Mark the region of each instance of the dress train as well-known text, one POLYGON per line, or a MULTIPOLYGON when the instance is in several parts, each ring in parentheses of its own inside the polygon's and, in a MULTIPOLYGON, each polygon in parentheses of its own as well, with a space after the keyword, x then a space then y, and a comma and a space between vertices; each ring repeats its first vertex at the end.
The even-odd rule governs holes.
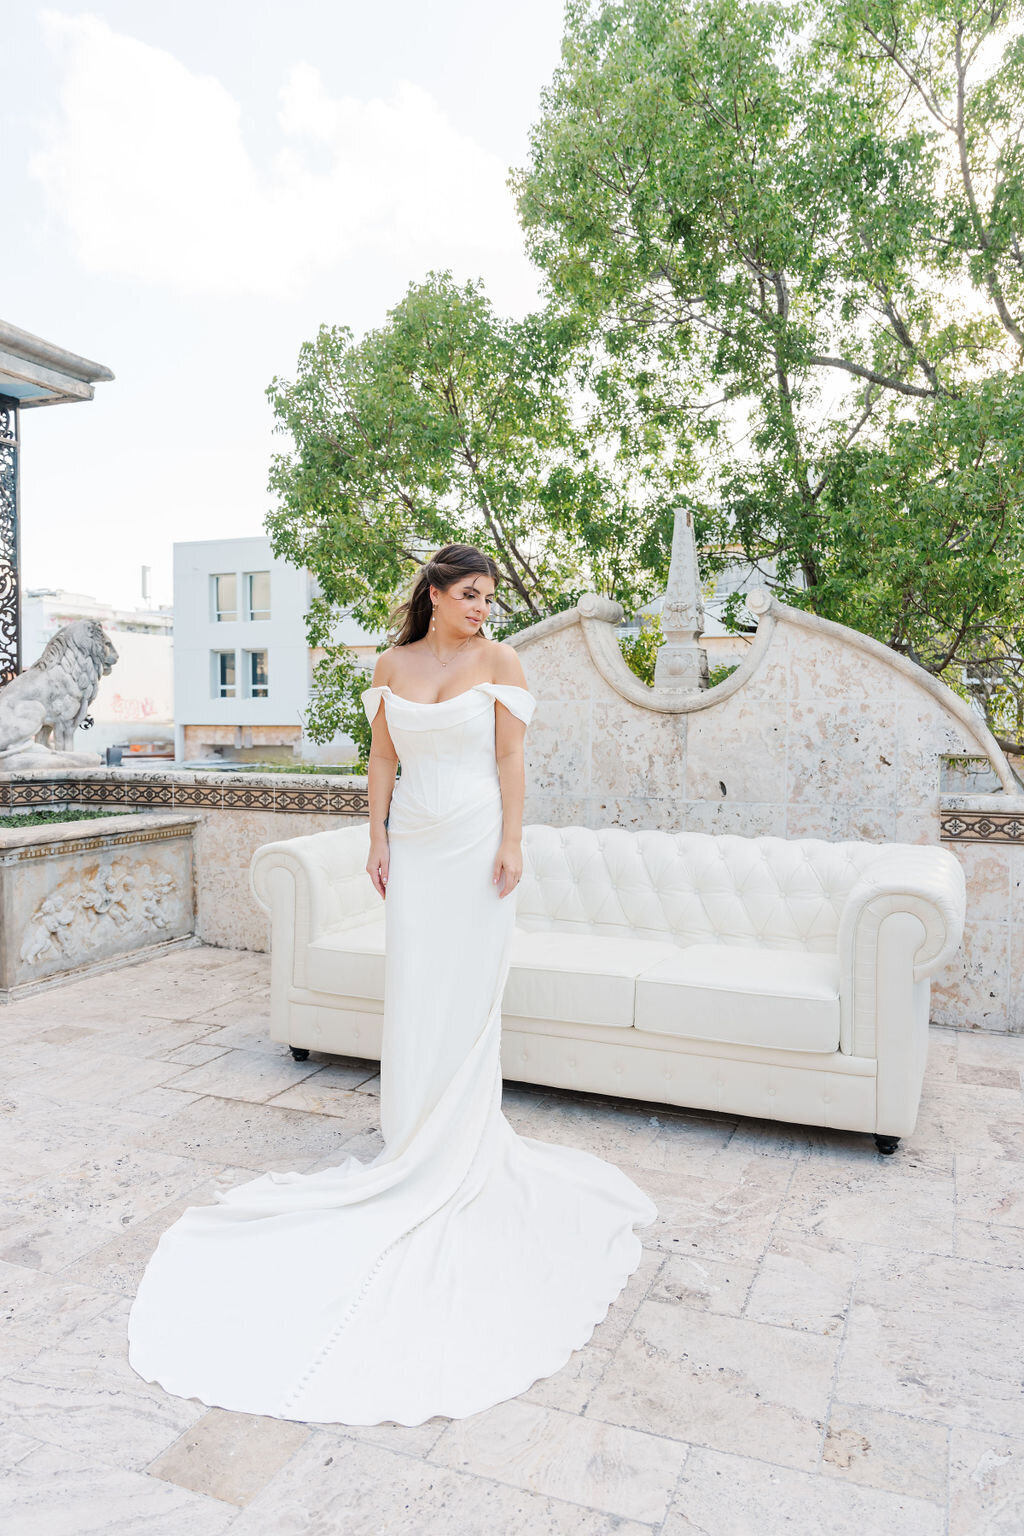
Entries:
POLYGON ((435 1415, 463 1418, 516 1395, 562 1366, 587 1340, 640 1261, 642 1247, 633 1229, 655 1219, 655 1205, 621 1170, 587 1152, 517 1135, 501 1112, 500 1004, 508 968, 515 898, 499 899, 490 877, 501 834, 501 804, 494 752, 494 709, 498 702, 529 723, 534 701, 524 689, 487 683, 435 705, 413 703, 382 687, 368 689, 363 699, 371 720, 382 702, 403 769, 391 806, 381 1113, 385 1148, 369 1163, 350 1157, 318 1173, 269 1173, 219 1195, 215 1204, 190 1208, 163 1234, 142 1280, 129 1320, 129 1362, 143 1378, 214 1407, 310 1422, 418 1424, 435 1415))

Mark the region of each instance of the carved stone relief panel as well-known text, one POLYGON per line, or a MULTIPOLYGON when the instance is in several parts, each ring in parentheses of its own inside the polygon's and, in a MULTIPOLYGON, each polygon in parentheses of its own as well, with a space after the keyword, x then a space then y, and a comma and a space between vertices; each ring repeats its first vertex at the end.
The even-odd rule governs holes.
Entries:
POLYGON ((135 822, 156 822, 156 818, 117 818, 118 831, 97 832, 74 839, 26 842, 24 833, 0 834, 0 994, 59 974, 106 962, 194 933, 193 826, 135 828, 135 822), (5 837, 19 838, 19 844, 4 846, 5 837))
POLYGON ((20 960, 30 966, 39 959, 61 957, 76 965, 85 963, 97 949, 111 941, 126 942, 134 938, 143 943, 162 937, 172 922, 175 899, 174 877, 167 869, 148 861, 117 858, 103 864, 97 863, 73 871, 37 905, 25 928, 20 949, 20 960))

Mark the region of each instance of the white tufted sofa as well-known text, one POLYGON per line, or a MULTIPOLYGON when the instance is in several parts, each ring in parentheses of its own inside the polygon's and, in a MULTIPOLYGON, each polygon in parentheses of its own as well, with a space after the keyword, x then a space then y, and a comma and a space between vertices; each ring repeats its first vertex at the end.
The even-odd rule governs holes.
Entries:
MULTIPOLYGON (((930 978, 958 949, 964 925, 963 869, 949 852, 931 847, 533 825, 524 834, 525 866, 510 973, 504 997, 502 1063, 506 1078, 731 1113, 876 1133, 880 1150, 890 1152, 914 1127, 927 1054, 930 978)), ((253 890, 272 917, 272 1033, 302 1059, 310 1049, 379 1059, 384 971, 383 909, 364 871, 369 827, 364 824, 264 846, 252 859, 253 890)))

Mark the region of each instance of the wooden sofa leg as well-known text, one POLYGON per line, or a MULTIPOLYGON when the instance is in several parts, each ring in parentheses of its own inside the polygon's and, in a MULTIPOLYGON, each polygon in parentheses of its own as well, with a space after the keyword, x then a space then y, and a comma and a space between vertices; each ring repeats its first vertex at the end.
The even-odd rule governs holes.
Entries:
POLYGON ((900 1138, 898 1137, 876 1134, 875 1139, 877 1149, 880 1154, 888 1156, 894 1154, 898 1146, 900 1138))
POLYGON ((290 1049, 293 1059, 297 1062, 306 1061, 309 1056, 309 1049, 292 1046, 290 1049))

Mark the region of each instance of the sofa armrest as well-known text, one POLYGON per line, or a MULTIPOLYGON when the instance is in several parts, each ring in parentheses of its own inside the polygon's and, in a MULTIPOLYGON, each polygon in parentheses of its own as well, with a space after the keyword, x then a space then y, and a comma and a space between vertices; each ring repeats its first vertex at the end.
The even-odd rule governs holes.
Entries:
POLYGON ((369 844, 369 824, 362 823, 265 845, 256 851, 250 864, 250 882, 254 897, 272 917, 272 967, 279 978, 289 977, 298 985, 305 985, 305 947, 322 933, 344 926, 379 908, 380 900, 365 870, 369 844))
POLYGON ((881 849, 850 892, 841 912, 837 943, 840 968, 841 1050, 852 1055, 875 1056, 877 1052, 878 974, 880 934, 887 919, 900 916, 917 920, 890 925, 900 933, 899 950, 911 984, 926 981, 951 959, 962 941, 966 901, 964 871, 952 852, 939 848, 911 845, 889 846, 881 849))
POLYGON ((269 911, 271 906, 268 882, 272 870, 286 868, 298 883, 305 882, 308 891, 310 938, 375 908, 380 902, 365 870, 369 844, 369 824, 359 824, 264 845, 253 856, 250 869, 251 886, 256 899, 269 911))

